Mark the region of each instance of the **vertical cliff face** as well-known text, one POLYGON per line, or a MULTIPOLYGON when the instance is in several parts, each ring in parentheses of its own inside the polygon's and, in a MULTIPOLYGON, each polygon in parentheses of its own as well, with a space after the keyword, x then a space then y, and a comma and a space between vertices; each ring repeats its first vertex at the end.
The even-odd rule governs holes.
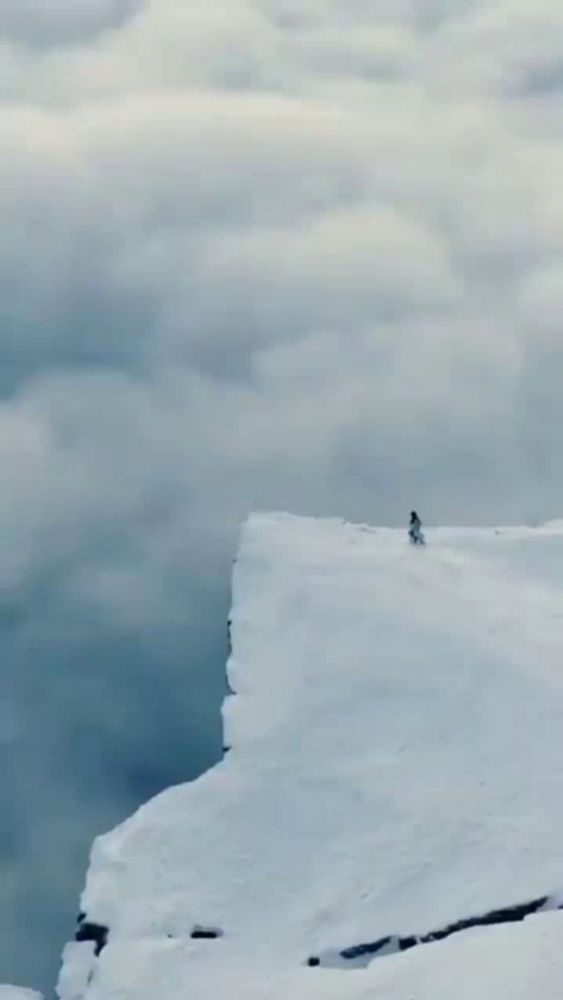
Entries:
POLYGON ((66 949, 59 987, 60 1000, 185 1000, 186 996, 222 1000, 270 1000, 380 997, 390 1000, 451 1000, 453 982, 457 1000, 560 1000, 563 987, 563 913, 557 912, 563 881, 563 528, 555 524, 540 530, 437 530, 423 551, 407 546, 404 533, 275 515, 253 517, 244 529, 233 582, 232 653, 228 668, 232 693, 225 705, 225 743, 231 748, 222 763, 196 782, 168 790, 95 844, 75 941, 66 949))

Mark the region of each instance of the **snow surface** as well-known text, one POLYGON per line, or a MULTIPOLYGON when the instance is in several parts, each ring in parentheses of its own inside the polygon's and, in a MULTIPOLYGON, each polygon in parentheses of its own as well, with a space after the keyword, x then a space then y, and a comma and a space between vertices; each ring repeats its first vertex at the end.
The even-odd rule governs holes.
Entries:
POLYGON ((403 532, 278 515, 253 516, 244 529, 233 581, 232 655, 227 669, 233 693, 224 706, 226 743, 232 748, 222 763, 194 783, 168 790, 95 845, 82 907, 88 921, 109 927, 109 943, 98 960, 90 943, 68 945, 59 986, 61 1000, 173 1000, 191 996, 217 1000, 380 998, 384 1000, 451 1000, 453 987, 457 1000, 560 1000, 563 995, 563 913, 555 911, 563 896, 563 524, 527 529, 430 531, 424 551, 410 547, 403 532), (517 924, 474 929, 354 968, 339 957, 342 949, 391 935, 421 936, 463 919, 544 897, 549 909, 517 924), (195 928, 221 933, 217 940, 191 940, 195 928), (307 968, 312 955, 340 968, 307 968))

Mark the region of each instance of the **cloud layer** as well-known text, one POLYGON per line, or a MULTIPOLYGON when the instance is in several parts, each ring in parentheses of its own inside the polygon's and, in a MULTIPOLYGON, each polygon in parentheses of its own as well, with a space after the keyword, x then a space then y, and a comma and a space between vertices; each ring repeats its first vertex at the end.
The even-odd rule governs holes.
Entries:
POLYGON ((36 0, 6 1, 0 11, 0 224, 0 388, 1 653, 4 664, 0 739, 8 765, 0 842, 0 871, 8 890, 0 917, 0 977, 42 986, 53 975, 62 938, 69 933, 90 838, 163 785, 195 774, 218 754, 229 569, 239 521, 249 509, 263 506, 400 524, 414 503, 430 522, 534 521, 560 514, 563 490, 560 314, 563 303, 562 93, 563 89, 563 12, 546 0, 231 0, 227 2, 100 0, 44 6, 36 0))
POLYGON ((48 7, 40 0, 3 0, 0 16, 0 33, 13 42, 35 46, 40 50, 50 46, 88 42, 96 35, 120 25, 141 6, 141 0, 82 0, 78 5, 70 0, 50 0, 48 7))

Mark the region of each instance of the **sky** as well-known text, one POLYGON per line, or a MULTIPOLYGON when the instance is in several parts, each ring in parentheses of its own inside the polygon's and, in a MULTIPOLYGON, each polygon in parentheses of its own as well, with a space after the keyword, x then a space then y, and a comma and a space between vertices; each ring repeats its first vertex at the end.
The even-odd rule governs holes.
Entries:
POLYGON ((0 882, 0 980, 52 989, 63 941, 71 936, 91 840, 164 786, 195 776, 219 757, 230 572, 240 523, 252 509, 277 509, 400 525, 415 505, 426 523, 534 523, 563 515, 561 308, 563 304, 563 10, 549 0, 281 0, 0 0, 0 664, 0 882))

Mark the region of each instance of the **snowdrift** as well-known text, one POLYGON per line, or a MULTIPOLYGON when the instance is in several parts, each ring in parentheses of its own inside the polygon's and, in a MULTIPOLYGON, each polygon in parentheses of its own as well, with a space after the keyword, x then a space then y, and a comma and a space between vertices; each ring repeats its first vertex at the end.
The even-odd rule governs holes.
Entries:
POLYGON ((274 1000, 378 997, 382 1000, 451 1000, 453 987, 459 1000, 560 1000, 563 990, 563 787, 563 528, 435 531, 423 551, 408 546, 404 533, 277 515, 252 517, 244 529, 234 576, 229 677, 232 693, 224 707, 226 754, 223 762, 196 782, 167 791, 94 846, 76 941, 67 947, 59 986, 60 1000, 186 1000, 274 1000))

